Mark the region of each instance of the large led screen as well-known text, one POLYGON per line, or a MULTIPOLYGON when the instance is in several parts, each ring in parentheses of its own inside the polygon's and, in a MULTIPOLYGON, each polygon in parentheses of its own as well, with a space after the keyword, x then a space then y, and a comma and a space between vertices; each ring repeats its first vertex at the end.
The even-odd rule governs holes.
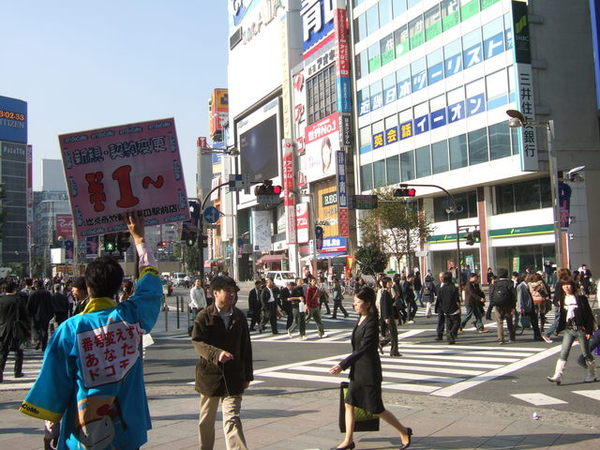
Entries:
POLYGON ((259 181, 270 179, 279 176, 278 165, 278 144, 277 115, 271 116, 240 135, 239 144, 242 174, 250 174, 252 180, 259 181))

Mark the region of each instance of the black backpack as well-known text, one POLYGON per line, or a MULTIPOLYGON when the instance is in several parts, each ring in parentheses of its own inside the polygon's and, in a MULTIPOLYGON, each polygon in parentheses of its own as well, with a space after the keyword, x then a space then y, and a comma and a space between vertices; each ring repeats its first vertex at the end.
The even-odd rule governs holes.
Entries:
POLYGON ((514 292, 512 286, 512 282, 507 280, 502 281, 498 281, 493 285, 492 290, 490 297, 490 301, 492 305, 503 307, 510 306, 513 300, 514 296, 514 292))

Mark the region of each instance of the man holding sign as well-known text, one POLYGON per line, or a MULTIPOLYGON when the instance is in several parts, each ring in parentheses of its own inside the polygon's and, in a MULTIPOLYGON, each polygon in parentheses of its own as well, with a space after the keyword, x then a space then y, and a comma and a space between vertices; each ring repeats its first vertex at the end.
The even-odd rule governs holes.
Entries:
POLYGON ((99 258, 89 264, 85 273, 85 281, 90 297, 82 313, 68 319, 60 325, 50 340, 38 378, 20 407, 20 412, 46 421, 46 447, 58 443, 58 448, 112 448, 135 449, 147 442, 147 431, 151 426, 144 385, 142 361, 140 352, 142 335, 151 331, 158 317, 162 295, 162 288, 151 247, 144 241, 144 222, 141 214, 125 213, 125 225, 133 237, 139 257, 140 276, 137 282, 135 294, 124 302, 116 305, 114 298, 122 283, 123 271, 117 260, 107 256, 99 258))

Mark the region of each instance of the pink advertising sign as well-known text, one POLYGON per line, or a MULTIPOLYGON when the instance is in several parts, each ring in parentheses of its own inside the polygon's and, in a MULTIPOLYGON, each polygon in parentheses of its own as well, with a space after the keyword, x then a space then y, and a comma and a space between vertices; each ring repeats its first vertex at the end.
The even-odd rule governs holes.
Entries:
POLYGON ((57 237, 61 236, 64 238, 69 238, 69 239, 73 237, 73 217, 69 214, 56 214, 56 233, 57 237))
POLYGON ((60 135, 59 140, 70 198, 76 233, 81 238, 126 230, 121 214, 130 211, 143 211, 146 226, 189 220, 188 203, 174 122, 173 118, 60 135))

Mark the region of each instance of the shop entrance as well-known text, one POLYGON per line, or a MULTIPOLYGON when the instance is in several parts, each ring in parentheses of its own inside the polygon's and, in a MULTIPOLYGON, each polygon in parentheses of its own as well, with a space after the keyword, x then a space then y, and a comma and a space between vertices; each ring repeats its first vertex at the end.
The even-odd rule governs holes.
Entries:
POLYGON ((510 247, 495 247, 496 257, 496 264, 495 273, 498 267, 508 268, 509 272, 516 272, 523 273, 528 268, 535 271, 544 271, 544 261, 548 260, 554 264, 555 258, 555 248, 553 244, 537 245, 510 247))

